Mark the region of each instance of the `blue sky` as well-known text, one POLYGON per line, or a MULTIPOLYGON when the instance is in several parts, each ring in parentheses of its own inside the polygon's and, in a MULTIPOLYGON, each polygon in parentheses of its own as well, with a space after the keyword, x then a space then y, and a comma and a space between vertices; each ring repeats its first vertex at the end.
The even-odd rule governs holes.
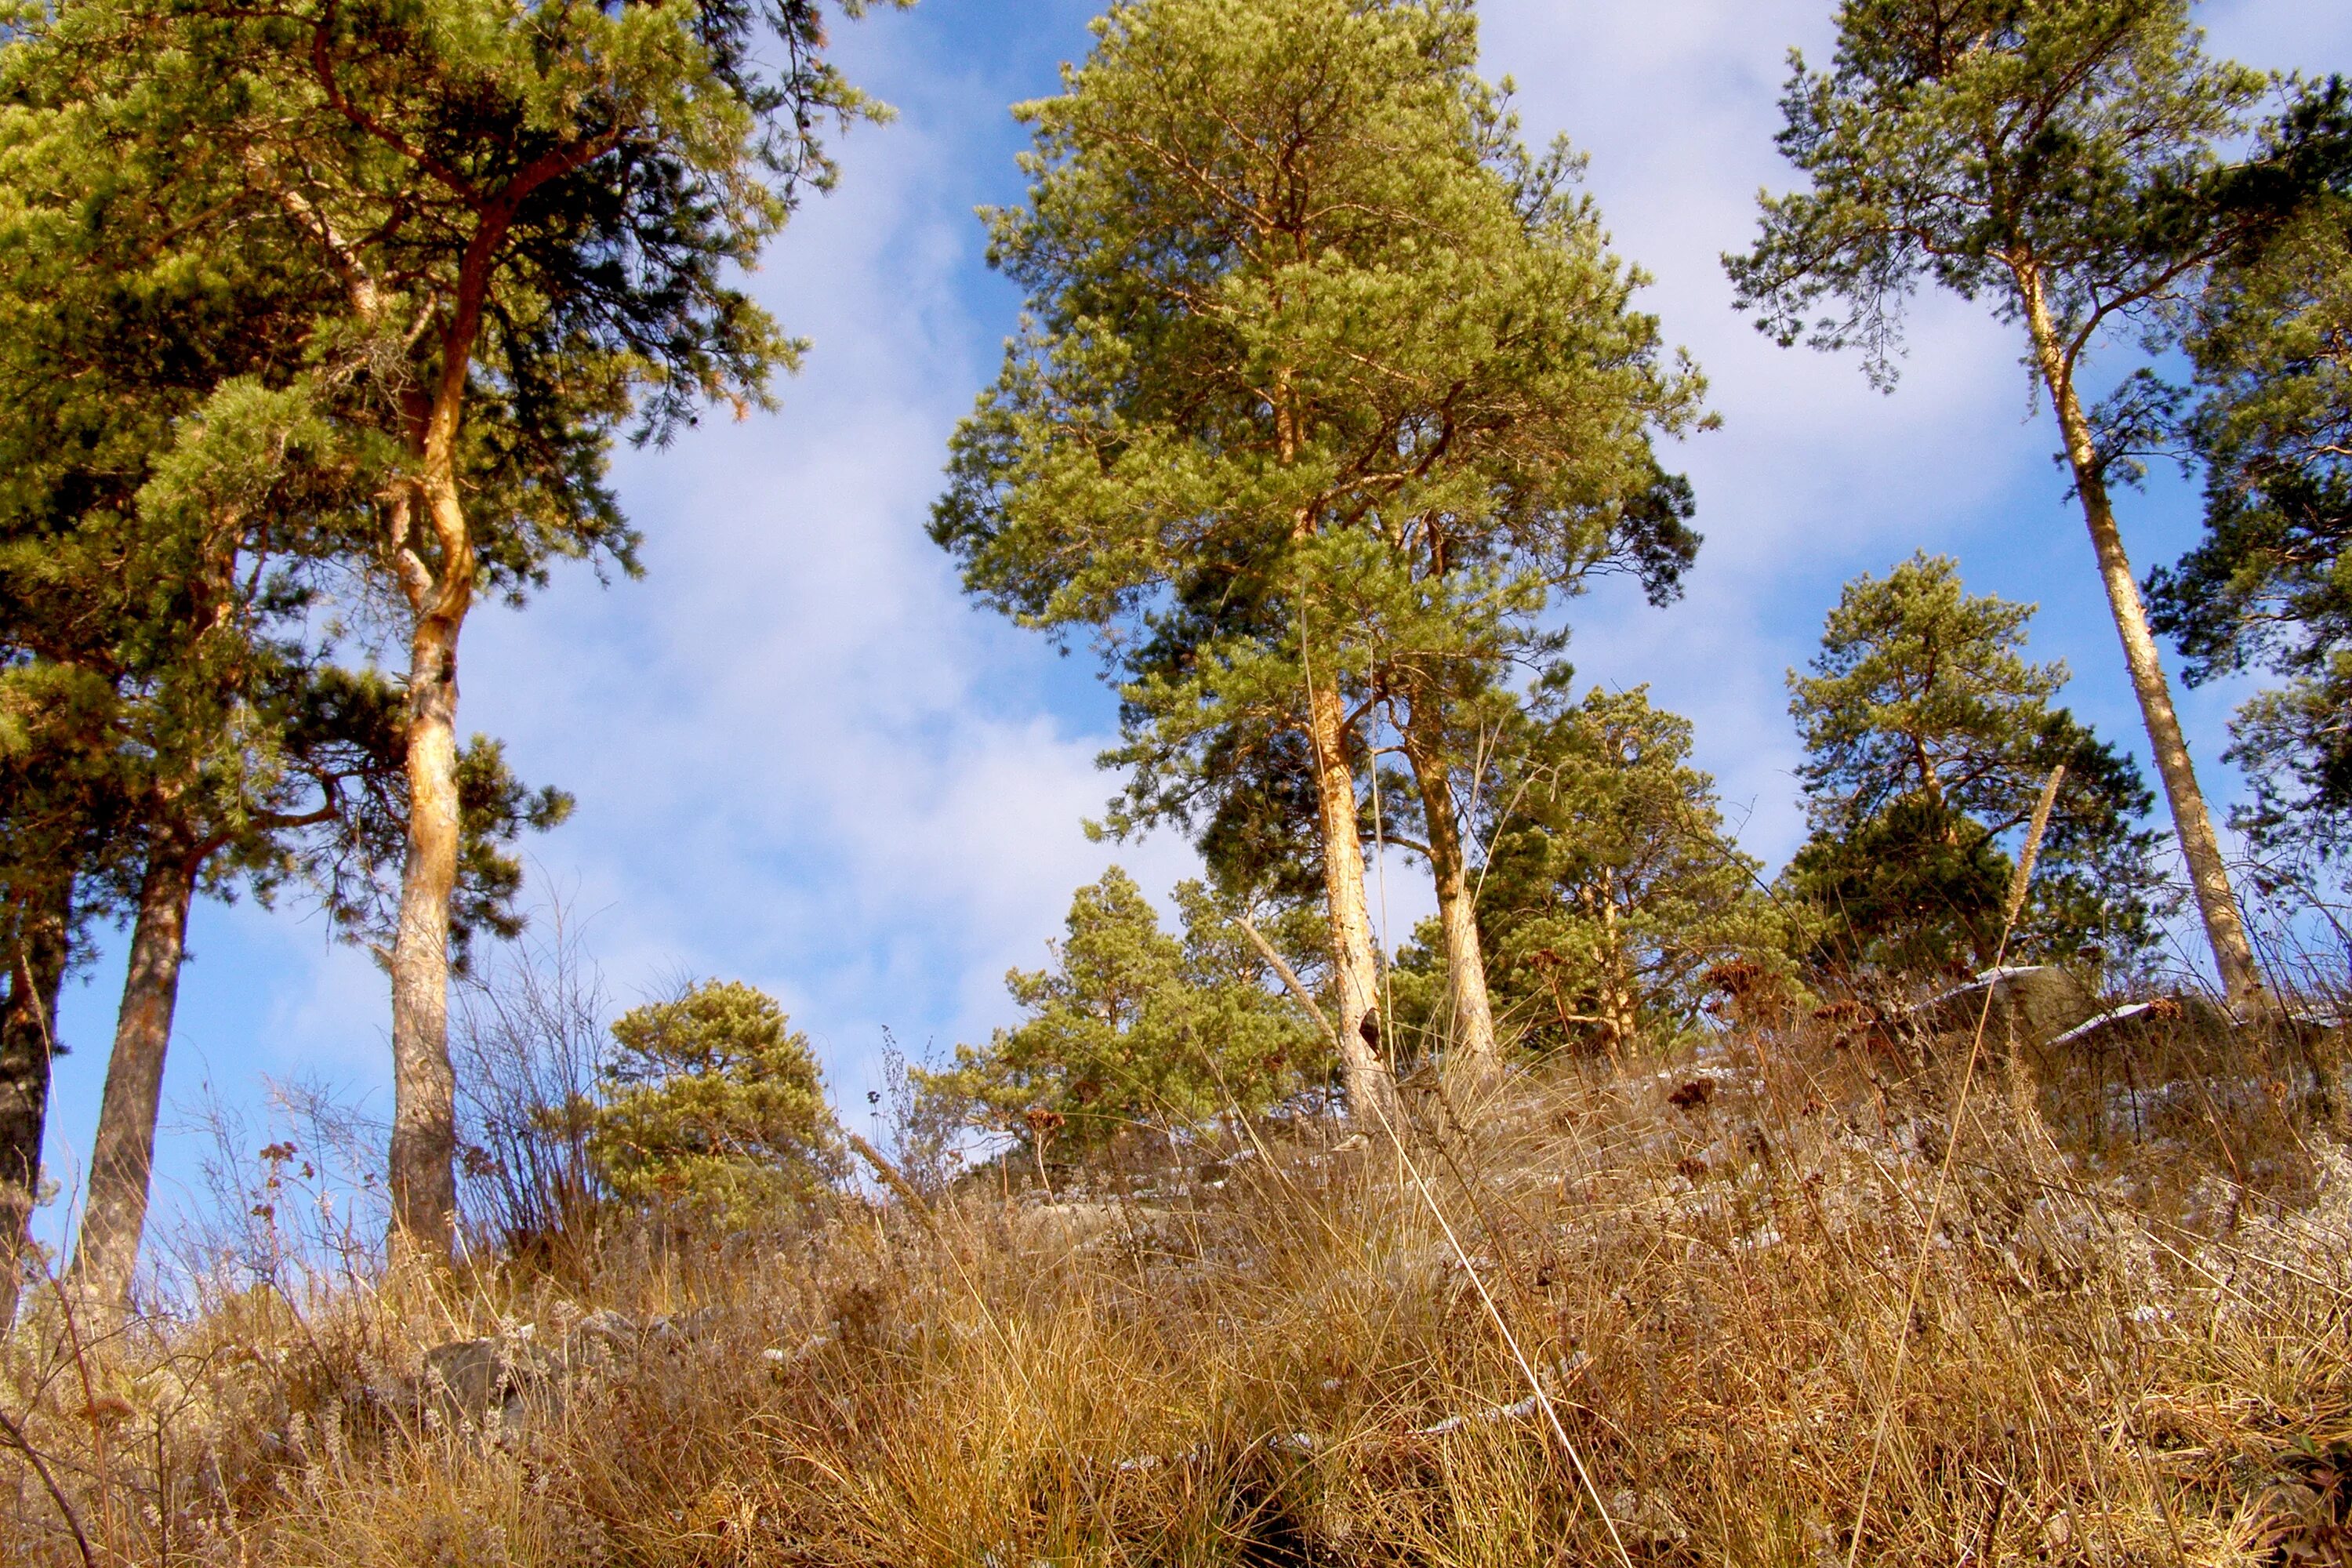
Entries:
MULTIPOLYGON (((461 724, 504 737, 519 772, 578 795, 574 819, 532 846, 534 894, 562 891, 622 1005, 680 972, 746 979, 773 991, 818 1045, 839 1100, 858 1106, 886 1027, 912 1047, 977 1038, 1012 1016, 1002 974, 1040 962, 1074 889, 1115 858, 1161 891, 1191 865, 1183 844, 1089 845, 1079 826, 1113 786, 1091 767, 1113 714, 1090 665, 967 605, 922 527, 950 427, 992 371, 1019 301, 983 265, 976 205, 1018 198, 1011 101, 1053 90, 1058 63, 1083 54, 1092 5, 1077 0, 929 0, 837 29, 837 59, 900 116, 840 139, 841 187, 806 204, 753 285, 814 352, 774 416, 712 421, 665 450, 619 458, 620 492, 646 537, 645 581, 604 587, 576 571, 521 611, 479 610, 466 636, 461 724)), ((1789 184, 1769 142, 1789 47, 1827 56, 1828 0, 1485 0, 1486 70, 1514 78, 1531 139, 1564 132, 1592 156, 1588 179, 1622 252, 1655 277, 1645 303, 1705 368, 1725 427, 1667 454, 1696 483, 1706 544, 1683 602, 1661 611, 1611 585, 1570 606, 1580 674, 1685 712, 1748 848, 1777 866, 1799 837, 1783 672, 1807 657, 1840 583, 1924 548, 1956 555, 1971 587, 2039 603, 2033 647, 2075 672, 2065 700, 2105 734, 2146 752, 2084 536, 2009 331, 1958 300, 1921 300, 1901 389, 1880 396, 1849 360, 1774 348, 1731 310, 1717 256, 1748 241, 1757 188, 1789 184)), ((248 1102, 264 1079, 311 1075, 389 1108, 385 984, 296 904, 268 912, 247 904, 199 910, 165 1093, 184 1107, 205 1085, 248 1102)), ((71 1192, 94 1125, 120 973, 120 940, 68 993, 47 1162, 71 1192)), ((2304 0, 2214 0, 2201 10, 2215 49, 2264 68, 2352 69, 2352 6, 2304 0)), ((2137 566, 2171 560, 2195 535, 2194 494, 2162 476, 2119 509, 2137 566)), ((2202 777, 2221 801, 2241 787, 2220 756, 2233 689, 2179 692, 2202 777)), ((184 1134, 161 1150, 161 1205, 185 1202, 198 1152, 184 1134)), ((1397 936, 1428 902, 1402 867, 1388 880, 1397 936)))

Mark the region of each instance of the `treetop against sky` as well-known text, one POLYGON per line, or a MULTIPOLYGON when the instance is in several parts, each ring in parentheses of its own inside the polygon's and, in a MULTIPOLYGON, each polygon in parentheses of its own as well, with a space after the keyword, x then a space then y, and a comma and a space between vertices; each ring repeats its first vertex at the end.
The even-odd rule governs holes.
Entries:
MULTIPOLYGON (((1066 658, 969 602, 923 530, 952 425, 995 369, 1018 295, 985 268, 976 205, 1017 200, 1024 134, 1006 106, 1055 90, 1056 68, 1086 51, 1093 0, 929 0, 836 29, 835 61, 901 117, 836 139, 840 189, 808 204, 749 287, 812 348, 777 414, 716 421, 615 465, 619 498, 645 535, 646 580, 601 588, 587 572, 562 573, 527 615, 484 607, 470 631, 461 729, 501 735, 519 774, 575 794, 572 823, 530 846, 535 889, 568 899, 624 1004, 679 970, 740 977, 774 993, 811 1039, 842 1104, 857 1104, 886 1026, 908 1047, 980 1038, 1013 1017, 1003 973, 1037 966, 1076 888, 1116 858, 1158 899, 1192 863, 1173 834, 1113 850, 1082 834, 1117 783, 1093 767, 1116 716, 1084 652, 1066 658)), ((1782 677, 1810 656, 1840 583, 1927 550, 1955 555, 1970 589, 2037 604, 2032 655, 2073 668, 2065 702, 2106 738, 2146 750, 2084 539, 2011 332, 1957 300, 1919 300, 1899 396, 1881 398, 1846 360, 1776 349, 1734 311, 1717 256, 1751 241, 1757 189, 1793 184, 1770 144, 1790 46, 1827 59, 1832 16, 1822 0, 1484 1, 1482 72, 1515 79, 1530 142, 1564 132, 1579 145, 1614 249, 1655 278, 1639 302, 1698 358, 1724 426, 1662 453, 1692 478, 1705 543, 1681 604, 1655 610, 1626 582, 1569 605, 1580 682, 1635 686, 1695 723, 1694 762, 1715 774, 1744 847, 1776 867, 1804 834, 1782 677)), ((205 903, 195 915, 166 1100, 309 1072, 367 1091, 388 1111, 382 974, 311 919, 205 903)), ((2260 68, 2352 69, 2352 10, 2293 0, 2216 0, 2200 9, 2214 51, 2260 68)), ((109 963, 68 988, 47 1163, 76 1178, 85 1167, 120 978, 120 940, 109 963)), ((2117 506, 2137 563, 2169 563, 2196 537, 2195 491, 2162 472, 2117 506)), ((2243 788, 2219 757, 2242 683, 2179 691, 2189 741, 2219 809, 2243 788)), ((1376 874, 1372 914, 1394 944, 1426 910, 1425 876, 1376 874)), ((165 1142, 161 1209, 194 1170, 186 1140, 165 1142)))

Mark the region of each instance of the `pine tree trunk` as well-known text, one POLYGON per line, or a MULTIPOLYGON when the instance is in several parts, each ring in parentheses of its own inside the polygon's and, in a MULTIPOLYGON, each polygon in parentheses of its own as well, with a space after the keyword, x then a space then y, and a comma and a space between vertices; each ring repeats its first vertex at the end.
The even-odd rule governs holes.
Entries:
POLYGON ((2117 530, 2088 421, 2074 389, 2072 362, 2056 335, 2038 274, 2022 270, 2019 279, 2037 360, 2051 395, 2113 616, 2224 993, 2232 1005, 2260 1006, 2263 995, 2261 979, 2200 786, 2197 781, 2140 595, 2117 530))
POLYGON ((1629 1053, 1639 1035, 1639 1003, 1629 976, 1624 941, 1619 917, 1614 873, 1608 866, 1601 867, 1598 901, 1603 934, 1601 968, 1603 1013, 1607 1019, 1612 1062, 1622 1060, 1621 1053, 1629 1053))
POLYGON ((457 441, 492 265, 510 211, 503 205, 485 216, 462 265, 448 329, 443 339, 440 376, 422 433, 414 500, 422 503, 437 559, 431 569, 413 552, 404 550, 403 580, 413 615, 408 691, 406 769, 410 806, 399 916, 392 960, 394 1107, 388 1172, 392 1259, 445 1268, 454 1260, 457 1147, 454 1069, 447 1037, 450 931, 461 837, 457 773, 457 655, 478 565, 457 474, 457 441))
POLYGON ((72 891, 71 878, 61 878, 50 886, 11 896, 9 941, 1 954, 8 967, 5 991, 0 991, 0 1335, 13 1326, 18 1303, 25 1244, 37 1195, 59 994, 67 961, 72 891))
POLYGON ((399 913, 392 959, 394 1104, 388 1174, 394 1255, 439 1266, 450 1258, 454 1245, 455 1076, 447 1042, 450 905, 456 882, 459 837, 456 736, 457 620, 436 616, 420 623, 413 638, 408 695, 406 767, 410 805, 399 913))
POLYGON ((88 1309, 109 1317, 126 1307, 149 1204, 160 1098, 185 945, 187 922, 203 853, 182 836, 158 834, 142 885, 124 985, 92 1152, 88 1196, 70 1274, 72 1289, 88 1309))
POLYGON ((1416 706, 1404 734, 1406 753, 1423 802, 1426 837, 1446 962, 1449 1060, 1476 1078, 1491 1077, 1500 1065, 1480 935, 1459 832, 1443 739, 1416 706))
POLYGON ((457 653, 477 565, 454 472, 455 406, 463 384, 452 383, 436 406, 418 489, 439 547, 439 572, 429 594, 411 593, 416 615, 411 643, 405 760, 410 807, 398 923, 392 958, 394 1104, 388 1174, 393 1258, 443 1268, 454 1258, 457 1147, 454 1071, 447 1037, 451 901, 457 880, 461 833, 457 773, 457 653))
POLYGON ((1381 1040, 1378 1005, 1378 976, 1366 896, 1365 867, 1358 825, 1354 771, 1348 749, 1344 709, 1338 692, 1309 685, 1308 733, 1314 754, 1320 842, 1332 946, 1337 1009, 1336 1025, 1350 1116, 1370 1126, 1393 1114, 1393 1081, 1381 1040))

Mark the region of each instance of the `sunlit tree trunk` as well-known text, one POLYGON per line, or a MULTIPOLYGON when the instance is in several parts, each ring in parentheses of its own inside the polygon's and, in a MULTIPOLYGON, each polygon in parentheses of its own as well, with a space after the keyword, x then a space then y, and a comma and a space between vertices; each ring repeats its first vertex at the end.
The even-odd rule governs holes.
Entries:
POLYGON ((392 956, 394 1106, 389 1173, 394 1254, 437 1264, 449 1258, 454 1243, 455 1076, 447 1042, 450 905, 457 878, 459 834, 457 764, 457 647, 468 595, 445 592, 416 622, 411 642, 405 756, 410 806, 398 918, 392 956))
POLYGON ((1620 1052, 1629 1052, 1639 1036, 1639 1001, 1630 975, 1626 945, 1620 921, 1617 883, 1614 869, 1605 865, 1601 868, 1597 902, 1603 933, 1599 952, 1601 999, 1612 1060, 1620 1059, 1620 1052))
POLYGON ((142 883, 122 994, 92 1152, 87 1200, 69 1279, 76 1295, 88 1308, 103 1314, 118 1313, 127 1302, 149 1204, 160 1100, 194 891, 205 850, 183 833, 158 832, 142 883))
MULTIPOLYGON (((1350 1117, 1370 1127, 1388 1119, 1395 1107, 1393 1082, 1379 1009, 1379 979, 1366 892, 1366 870, 1358 823, 1354 755, 1345 708, 1333 674, 1328 684, 1318 683, 1312 658, 1310 628, 1302 601, 1299 632, 1307 690, 1307 728, 1312 758, 1336 997, 1336 1037, 1350 1117)), ((1275 373, 1274 413, 1280 461, 1286 468, 1297 459, 1300 430, 1290 370, 1281 366, 1275 373)), ((1303 542, 1314 536, 1318 518, 1310 505, 1293 518, 1293 539, 1303 542)))
POLYGON ((1447 976, 1446 1035, 1452 1061, 1474 1077, 1491 1076, 1500 1065, 1479 931, 1458 825, 1443 737, 1417 706, 1404 731, 1404 748, 1423 803, 1428 855, 1438 908, 1447 976))
POLYGON ((478 562, 457 478, 457 438, 488 272, 502 226, 487 221, 467 253, 443 349, 442 371, 425 427, 414 494, 395 502, 403 580, 413 615, 407 694, 406 767, 410 805, 398 920, 391 959, 394 1103, 388 1173, 394 1259, 445 1267, 454 1254, 457 1142, 454 1070, 447 1038, 451 910, 460 846, 456 734, 459 639, 473 592, 478 562))
POLYGON ((1327 688, 1310 686, 1307 719, 1317 786, 1318 825, 1332 948, 1337 1036, 1351 1117, 1377 1126, 1393 1107, 1393 1081, 1380 1031, 1377 969, 1366 895, 1365 867, 1358 825, 1354 764, 1348 743, 1346 718, 1340 695, 1327 688))
POLYGON ((2198 783, 2140 595, 2116 527, 2089 422, 2075 392, 2072 357, 2053 326, 2040 275, 2028 266, 2016 269, 2036 358, 2050 394, 2129 672, 2224 992, 2232 1004, 2259 1005, 2263 994, 2259 973, 2200 786, 2198 783))
POLYGON ((50 885, 10 895, 9 936, 4 953, 8 968, 5 989, 0 989, 0 1333, 14 1324, 30 1217, 37 1201, 41 1150, 45 1133, 58 998, 67 961, 71 913, 71 878, 60 876, 50 885))

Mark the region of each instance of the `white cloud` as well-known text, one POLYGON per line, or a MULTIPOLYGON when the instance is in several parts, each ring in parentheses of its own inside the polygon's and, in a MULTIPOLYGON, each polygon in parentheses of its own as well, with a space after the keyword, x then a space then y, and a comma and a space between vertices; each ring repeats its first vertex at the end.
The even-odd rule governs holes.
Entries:
MULTIPOLYGON (((950 563, 922 532, 950 426, 993 366, 1003 324, 973 312, 980 232, 969 208, 998 174, 973 166, 971 129, 939 110, 999 118, 1004 95, 915 71, 885 89, 909 110, 907 121, 847 141, 841 193, 807 207, 755 286, 790 327, 815 340, 804 374, 782 385, 782 416, 694 432, 671 451, 632 457, 621 470, 624 493, 648 536, 646 582, 595 592, 575 583, 473 645, 468 713, 514 738, 518 759, 579 792, 582 816, 541 853, 585 867, 614 900, 596 933, 616 973, 718 972, 768 984, 830 1042, 845 1089, 887 1024, 911 1039, 976 1037, 1007 1012, 1000 978, 1008 965, 1037 963, 1074 888, 1113 857, 1080 831, 1111 789, 1094 766, 1108 700, 1049 701, 1087 674, 961 597, 950 563)), ((1121 853, 1148 883, 1165 886, 1187 863, 1181 844, 1157 842, 1121 853)))

